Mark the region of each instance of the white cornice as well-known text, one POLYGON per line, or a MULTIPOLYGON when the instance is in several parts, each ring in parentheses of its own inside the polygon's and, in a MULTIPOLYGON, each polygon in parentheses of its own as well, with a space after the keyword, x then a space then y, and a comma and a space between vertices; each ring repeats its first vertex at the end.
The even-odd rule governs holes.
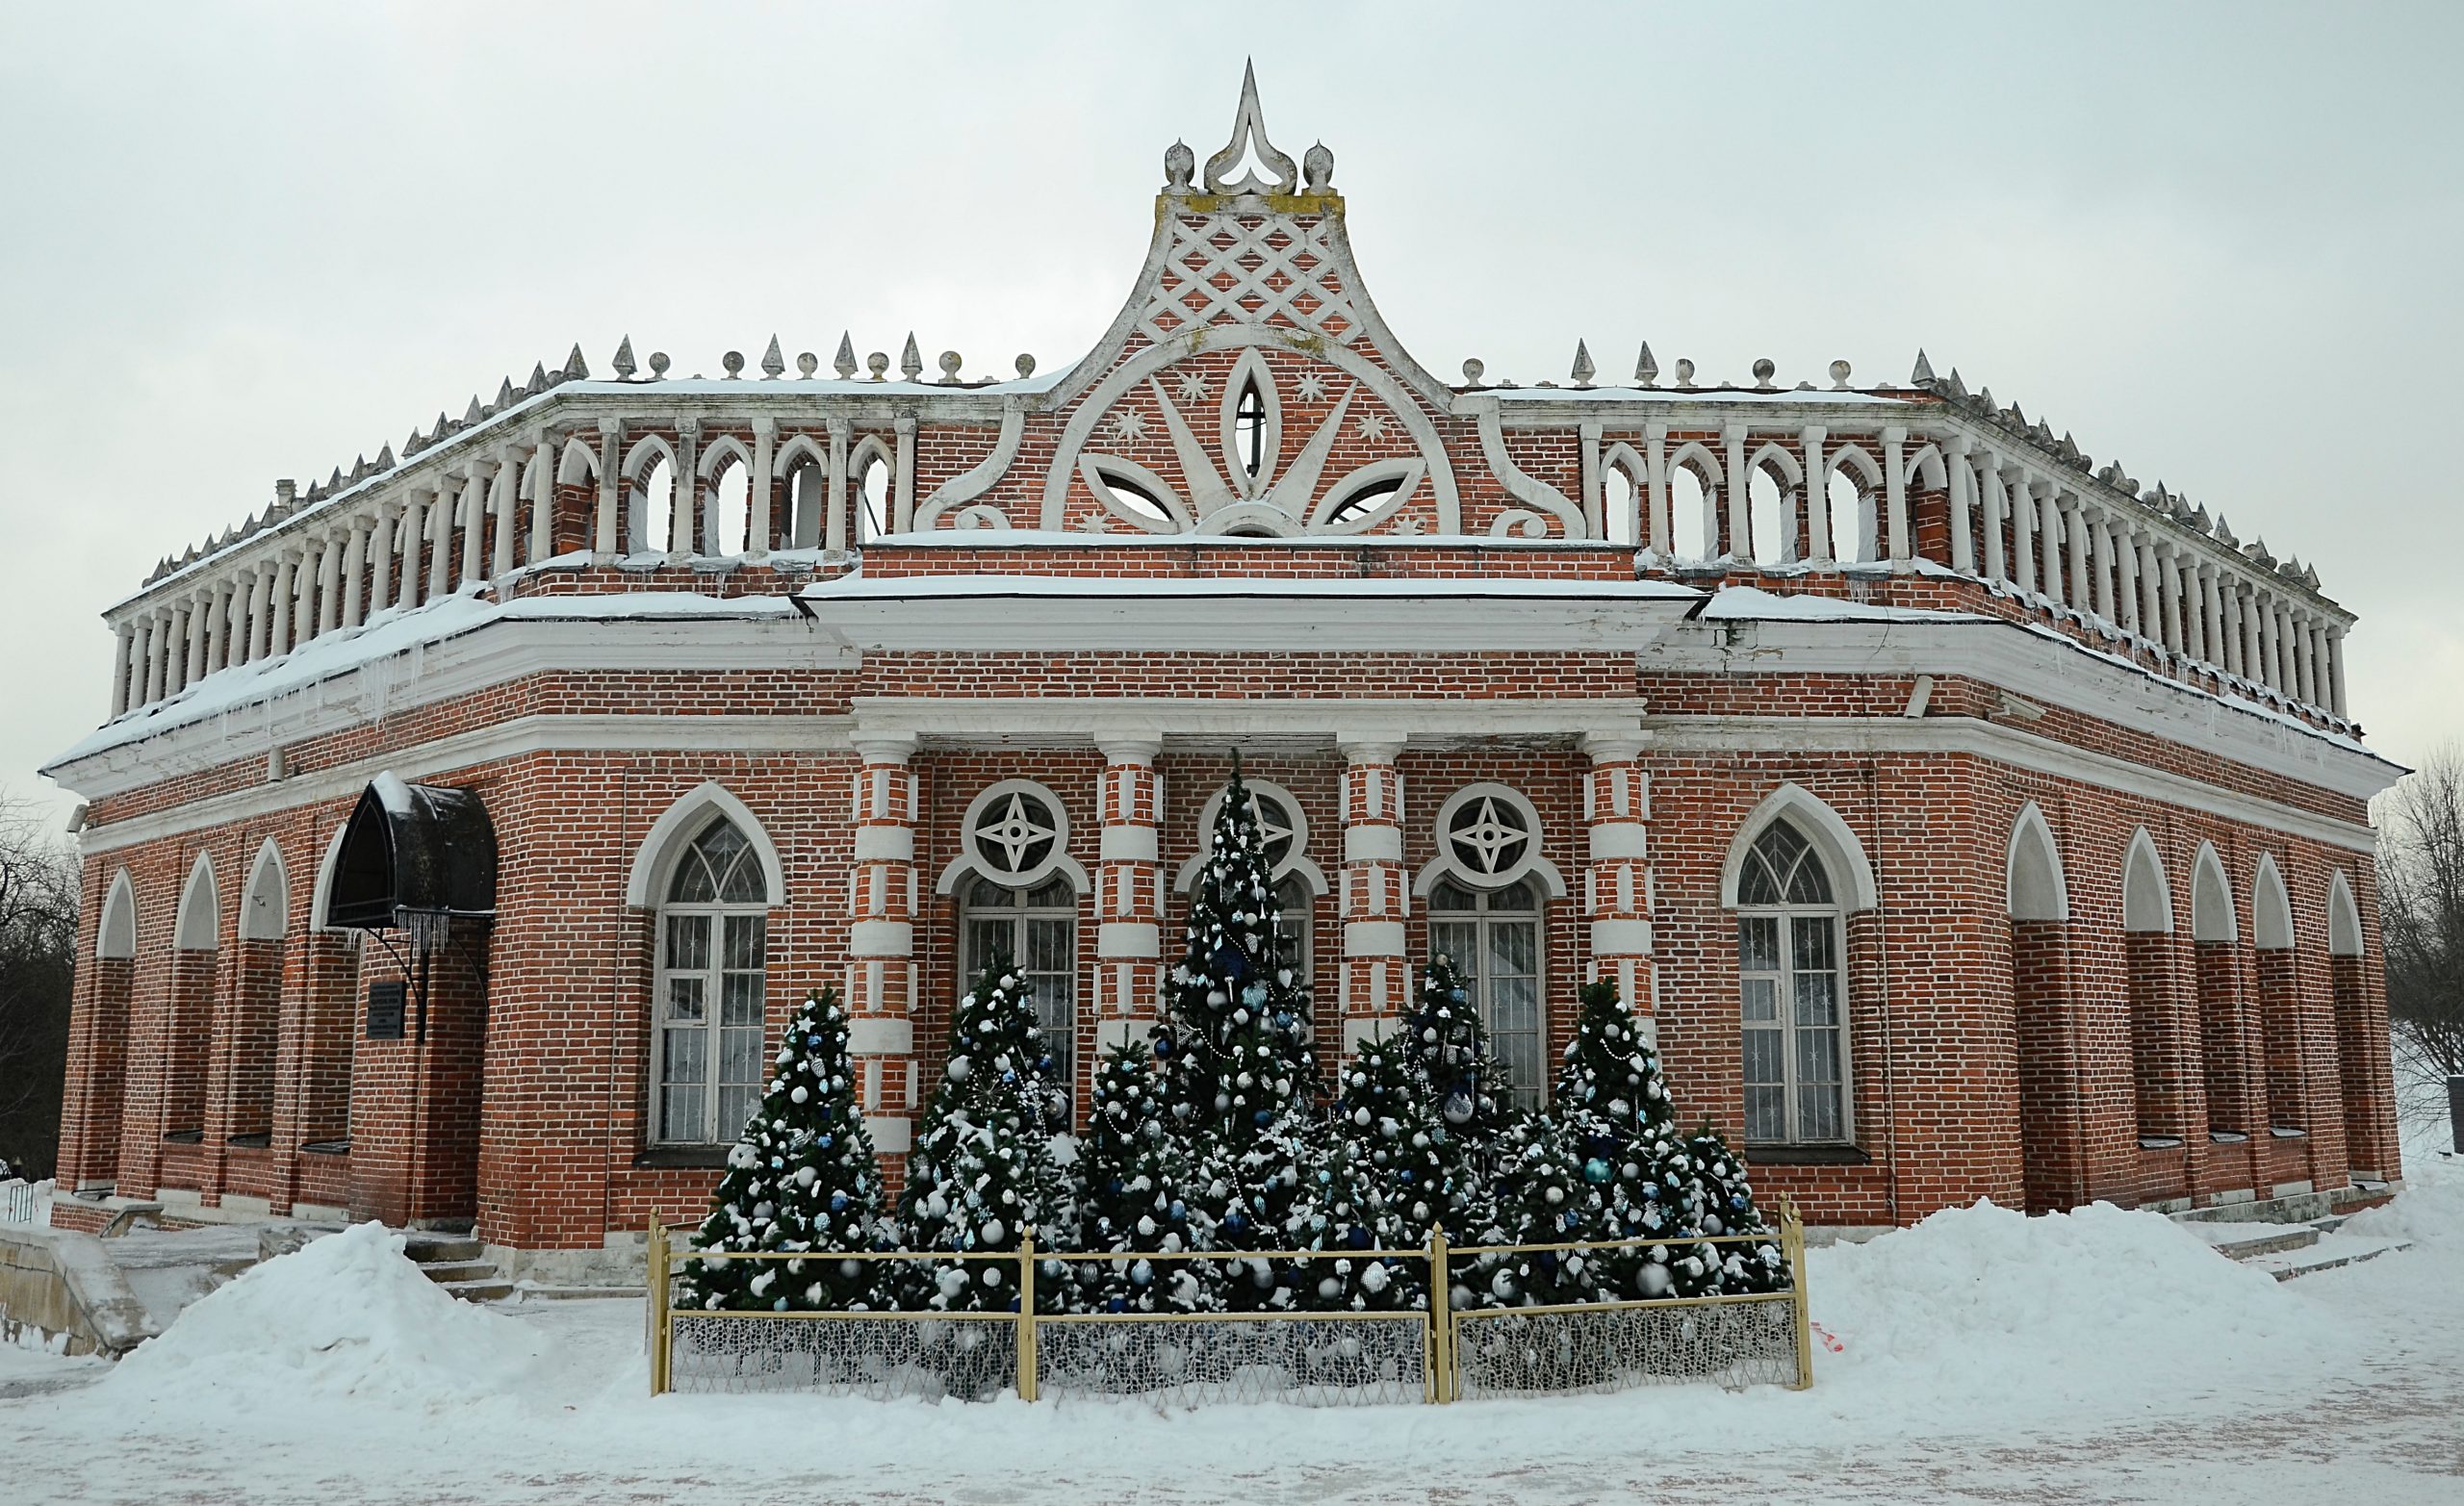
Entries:
POLYGON ((1636 734, 1647 707, 1639 698, 1578 698, 1462 700, 1349 698, 996 698, 858 697, 850 707, 860 736, 887 731, 912 734, 927 745, 1091 747, 1122 735, 1160 737, 1166 748, 1220 749, 1227 741, 1320 744, 1330 748, 1368 729, 1402 736, 1413 747, 1449 747, 1493 739, 1572 740, 1593 732, 1636 734))

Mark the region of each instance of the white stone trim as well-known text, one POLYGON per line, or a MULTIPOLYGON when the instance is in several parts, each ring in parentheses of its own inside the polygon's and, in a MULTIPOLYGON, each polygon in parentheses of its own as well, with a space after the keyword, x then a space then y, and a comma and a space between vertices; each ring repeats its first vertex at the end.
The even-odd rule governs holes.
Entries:
POLYGON ((1152 1018, 1131 1017, 1099 1020, 1096 1027, 1096 1041, 1099 1054, 1116 1046, 1137 1047, 1148 1042, 1158 1028, 1158 1022, 1152 1018))
POLYGON ((2140 826, 2126 846, 2122 869, 2121 889, 2124 931, 2144 933, 2170 933, 2175 928, 2175 914, 2170 895, 2170 880, 2160 853, 2145 827, 2140 826), (2151 917, 2155 924, 2135 924, 2131 916, 2132 878, 2134 869, 2143 865, 2155 886, 2154 898, 2157 913, 2151 917))
POLYGON ((1103 826, 1099 832, 1098 861, 1152 863, 1159 861, 1159 833, 1151 825, 1116 823, 1103 826))
MULTIPOLYGON (((1508 785, 1493 781, 1476 781, 1461 786, 1441 803, 1430 827, 1437 857, 1432 867, 1450 870, 1464 883, 1477 889, 1502 889, 1530 875, 1541 862, 1546 832, 1536 808, 1525 794, 1508 785), (1525 835, 1522 855, 1507 867, 1491 872, 1478 872, 1463 863, 1450 837, 1451 823, 1460 809, 1477 800, 1509 805, 1521 819, 1525 835)), ((1552 897, 1563 897, 1561 886, 1552 897)))
POLYGON ((2006 847, 2006 896, 2012 919, 2027 921, 2066 921, 2069 917, 2066 881, 2059 847, 2040 808, 2034 801, 2027 801, 2015 818, 2006 847), (2046 860, 2046 871, 2040 875, 2027 873, 2021 864, 2029 844, 2035 844, 2046 860))
POLYGON ((678 798, 655 821, 637 850, 626 882, 625 903, 635 909, 654 908, 660 902, 676 862, 694 835, 714 817, 725 816, 754 849, 763 873, 766 892, 764 903, 773 907, 786 904, 783 864, 778 850, 758 819, 739 798, 712 779, 678 798))
POLYGON ((239 917, 239 935, 241 940, 281 940, 288 934, 289 907, 289 883, 286 867, 275 840, 269 836, 261 846, 243 892, 239 917), (270 904, 266 904, 269 881, 270 885, 270 904))
POLYGON ((1161 927, 1158 923, 1107 921, 1098 926, 1096 955, 1099 960, 1151 960, 1161 957, 1161 927))
MULTIPOLYGON (((1253 798, 1261 794, 1277 801, 1290 815, 1293 823, 1293 838, 1282 860, 1274 866, 1270 878, 1277 881, 1300 872, 1316 896, 1322 897, 1329 891, 1322 870, 1305 856, 1311 834, 1305 809, 1289 789, 1276 782, 1244 777, 1253 798)), ((1185 894, 1192 890, 1208 851, 1207 846, 1229 782, 1218 786, 1202 805, 1196 825, 1198 847, 1178 869, 1173 879, 1173 892, 1185 894)))
POLYGON ((1590 948, 1592 957, 1645 957, 1653 954, 1653 930, 1651 921, 1632 918, 1597 919, 1590 923, 1590 948))
POLYGON ((138 941, 136 899, 131 876, 123 866, 116 870, 108 887, 96 933, 95 954, 97 959, 130 959, 136 956, 138 941))
POLYGON ((2258 859, 2251 886, 2252 944, 2257 951, 2287 950, 2296 946, 2296 933, 2288 891, 2272 854, 2262 853, 2258 859))
POLYGON ((865 823, 856 827, 854 837, 854 859, 859 862, 878 861, 912 862, 914 848, 914 828, 905 824, 865 823))
POLYGON ((911 1148, 913 1120, 910 1117, 877 1115, 868 1110, 860 1110, 876 1151, 885 1154, 907 1154, 911 1148))
POLYGON ((1844 889, 1839 908, 1846 914, 1871 908, 1879 903, 1878 885, 1861 840, 1835 808, 1794 782, 1783 782, 1740 822, 1721 869, 1719 902, 1723 908, 1734 908, 1744 859, 1755 839, 1774 821, 1784 816, 1813 845, 1835 881, 1844 889))
POLYGON ((1401 863, 1403 856, 1403 843, 1400 826, 1380 821, 1347 825, 1344 836, 1344 861, 1348 864, 1370 863, 1401 863))
POLYGON ((1068 857, 1071 830, 1069 812, 1059 795, 1040 782, 1024 779, 1003 779, 984 787, 970 802, 956 830, 955 839, 962 855, 960 859, 988 878, 1010 887, 1032 888, 1044 880, 1068 857), (1049 809, 1053 823, 1049 851, 1042 860, 1025 869, 1007 871, 989 867, 976 842, 977 823, 993 804, 1013 796, 1030 798, 1049 809))
POLYGON ((1399 1023, 1399 1017, 1390 1015, 1347 1017, 1343 1022, 1342 1048, 1345 1056, 1356 1055, 1364 1041, 1384 1041, 1399 1023))
POLYGON ((849 954, 851 957, 872 959, 911 957, 913 951, 913 923, 910 921, 873 919, 853 921, 849 928, 849 954))
POLYGON ((2341 869, 2331 873, 2327 885, 2326 904, 2329 956, 2360 957, 2364 954, 2363 932, 2349 880, 2341 869))
POLYGON ((212 952, 218 949, 219 924, 218 887, 210 855, 200 850, 185 880, 175 912, 173 945, 176 951, 212 952))
POLYGON ((1596 823, 1590 827, 1588 836, 1588 858, 1594 862, 1616 860, 1644 860, 1649 858, 1649 828, 1641 821, 1614 820, 1596 823))
MULTIPOLYGON (((943 897, 955 896, 962 882, 970 876, 980 876, 1011 887, 1019 887, 1013 881, 986 872, 971 855, 961 854, 944 866, 936 882, 936 893, 943 897)), ((1091 882, 1086 869, 1076 859, 1064 855, 1040 876, 1038 881, 1056 876, 1066 878, 1077 895, 1083 898, 1091 891, 1091 882)))
POLYGON ((911 1019, 902 1018, 858 1016, 849 1022, 848 1051, 852 1056, 908 1056, 913 1051, 913 1027, 911 1019))
POLYGON ((1379 957, 1407 956, 1407 934, 1404 923, 1398 921, 1366 920, 1344 922, 1345 957, 1379 957))
POLYGON ((2234 887, 2213 844, 2202 840, 2193 859, 2193 941, 2239 942, 2240 933, 2234 887))

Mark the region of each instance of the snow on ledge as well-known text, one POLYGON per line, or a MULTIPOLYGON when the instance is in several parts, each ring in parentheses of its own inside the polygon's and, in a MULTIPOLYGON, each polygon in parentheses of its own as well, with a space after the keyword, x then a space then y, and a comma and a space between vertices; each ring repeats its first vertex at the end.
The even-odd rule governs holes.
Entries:
POLYGON ((1085 598, 1185 598, 1197 597, 1428 600, 1522 599, 1686 602, 1701 599, 1702 593, 1686 586, 1642 579, 1578 580, 1498 577, 1187 577, 1029 576, 977 574, 867 577, 860 571, 805 586, 797 600, 814 602, 991 597, 1085 598))
POLYGON ((1896 622, 1963 623, 2000 621, 1977 614, 1933 609, 1875 605, 1812 594, 1780 595, 1750 586, 1726 586, 1715 591, 1698 618, 1712 621, 1896 622))
POLYGON ((686 592, 641 592, 582 596, 530 596, 500 603, 479 598, 473 586, 412 609, 387 608, 359 626, 327 632, 288 653, 217 671, 175 695, 112 720, 48 763, 54 768, 248 704, 303 688, 376 661, 468 633, 497 621, 750 620, 793 618, 794 605, 783 597, 757 596, 727 599, 686 592))

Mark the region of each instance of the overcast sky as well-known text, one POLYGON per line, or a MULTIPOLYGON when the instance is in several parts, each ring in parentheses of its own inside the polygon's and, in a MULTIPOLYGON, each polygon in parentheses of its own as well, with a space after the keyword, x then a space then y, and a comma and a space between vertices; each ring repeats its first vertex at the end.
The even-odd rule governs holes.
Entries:
POLYGON ((2319 570, 2324 590, 2362 617, 2348 647, 2353 709, 2384 754, 2407 763, 2464 732, 2464 542, 2452 367, 2464 341, 2455 271, 2464 236, 2464 6, 1644 7, 1203 6, 1173 21, 1158 7, 843 10, 783 5, 64 5, 0 0, 0 499, 10 546, 0 790, 67 802, 33 772, 105 714, 111 641, 98 617, 156 562, 264 507, 276 477, 319 478, 580 344, 600 373, 621 335, 713 375, 725 349, 805 351, 958 348, 970 375, 1073 358, 1107 325, 1144 252, 1164 147, 1181 137, 1203 157, 1229 135, 1244 56, 1254 52, 1270 135, 1287 151, 1332 146, 1364 279, 1401 340, 1441 375, 1476 354, 1494 378, 1563 378, 1578 336, 1620 377, 1640 340, 1727 380, 1769 355, 1789 383, 1848 358, 1860 381, 1906 376, 1917 346, 2150 484, 2159 478, 2319 570))

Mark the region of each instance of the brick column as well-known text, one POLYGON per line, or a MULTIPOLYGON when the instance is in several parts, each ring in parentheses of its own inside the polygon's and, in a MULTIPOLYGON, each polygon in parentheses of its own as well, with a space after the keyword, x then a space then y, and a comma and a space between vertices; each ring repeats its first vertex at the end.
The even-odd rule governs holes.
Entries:
POLYGON ((1363 735, 1341 743, 1348 761, 1344 787, 1344 857, 1339 899, 1344 939, 1340 998, 1343 1014, 1342 1048, 1348 1055, 1363 1039, 1382 1037, 1414 997, 1405 933, 1409 906, 1408 877, 1403 865, 1402 791, 1396 764, 1405 735, 1394 732, 1363 735))
POLYGON ((856 742, 860 762, 853 792, 854 863, 850 885, 851 919, 846 1001, 852 1016, 850 1049, 856 1059, 859 1098, 878 1151, 903 1156, 911 1145, 915 1086, 912 1076, 912 1013, 918 987, 913 937, 918 884, 914 855, 914 829, 918 811, 916 777, 909 763, 916 742, 912 734, 860 734, 856 742))
POLYGON ((1639 759, 1646 738, 1641 733, 1591 734, 1583 745, 1593 763, 1585 783, 1584 813, 1588 833, 1584 902, 1590 924, 1588 979, 1611 981, 1640 1026, 1645 1039, 1656 1043, 1656 998, 1652 968, 1651 877, 1648 859, 1649 777, 1639 759))
POLYGON ((1094 993, 1098 1049, 1142 1041, 1152 1032, 1158 1015, 1163 984, 1162 921, 1165 879, 1160 856, 1161 779, 1153 765, 1161 739, 1151 737, 1111 739, 1100 746, 1106 761, 1099 804, 1099 863, 1094 881, 1097 935, 1094 993))

